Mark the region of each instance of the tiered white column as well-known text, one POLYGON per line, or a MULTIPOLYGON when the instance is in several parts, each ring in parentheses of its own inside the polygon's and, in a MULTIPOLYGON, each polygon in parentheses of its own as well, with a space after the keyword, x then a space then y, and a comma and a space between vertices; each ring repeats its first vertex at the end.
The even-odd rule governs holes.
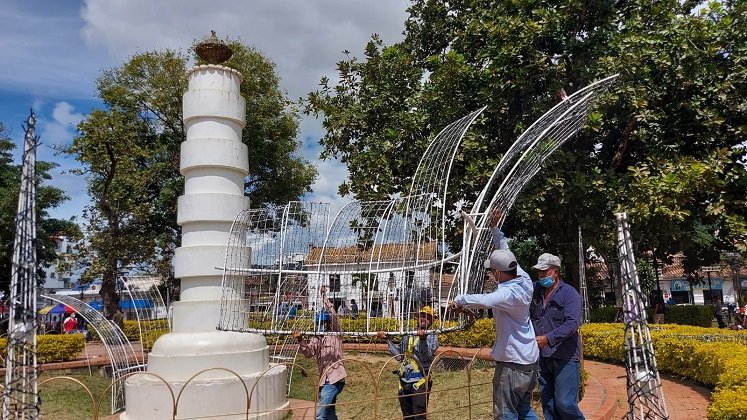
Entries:
MULTIPOLYGON (((221 368, 233 371, 213 370, 200 375, 186 387, 178 402, 177 417, 191 417, 233 419, 244 418, 247 404, 245 388, 251 390, 260 375, 270 367, 268 347, 263 335, 217 331, 221 294, 221 271, 214 268, 223 266, 230 227, 238 212, 248 208, 248 199, 244 195, 244 179, 248 172, 247 146, 241 142, 241 133, 245 123, 245 101, 239 92, 241 76, 236 70, 217 65, 196 66, 188 72, 189 87, 184 96, 183 114, 187 137, 181 148, 181 172, 185 179, 185 193, 178 201, 178 223, 182 228, 182 246, 175 251, 175 277, 182 279, 180 301, 174 304, 173 332, 157 339, 148 360, 148 371, 165 379, 176 395, 193 375, 206 369, 221 368)), ((121 419, 156 419, 171 418, 171 396, 162 381, 152 375, 137 375, 126 382, 127 409, 121 419)), ((289 405, 285 396, 286 372, 285 367, 276 367, 264 374, 252 396, 250 411, 254 418, 281 418, 284 413, 255 414, 285 408, 289 405)))

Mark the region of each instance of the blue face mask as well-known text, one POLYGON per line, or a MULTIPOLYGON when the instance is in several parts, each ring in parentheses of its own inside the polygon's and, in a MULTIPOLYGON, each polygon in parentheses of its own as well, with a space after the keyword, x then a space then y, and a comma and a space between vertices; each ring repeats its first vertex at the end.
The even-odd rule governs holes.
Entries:
POLYGON ((542 287, 547 288, 553 285, 554 281, 552 277, 551 276, 547 276, 540 279, 539 278, 539 283, 542 287))

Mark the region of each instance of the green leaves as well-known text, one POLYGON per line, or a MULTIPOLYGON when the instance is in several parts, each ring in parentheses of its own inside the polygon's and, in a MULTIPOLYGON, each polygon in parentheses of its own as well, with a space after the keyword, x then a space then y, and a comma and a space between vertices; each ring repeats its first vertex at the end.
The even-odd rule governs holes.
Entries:
MULTIPOLYGON (((509 234, 521 239, 536 238, 543 250, 563 254, 565 261, 576 261, 575 250, 562 244, 574 243, 579 223, 587 241, 609 257, 615 254, 613 211, 626 210, 634 214, 634 235, 641 250, 656 248, 662 254, 686 251, 706 265, 711 257, 689 245, 697 230, 710 232, 715 250, 747 249, 744 206, 745 194, 744 138, 747 114, 747 3, 714 3, 694 14, 696 2, 612 2, 608 1, 539 3, 526 0, 507 2, 448 2, 417 0, 411 3, 403 42, 388 46, 375 36, 365 48, 365 60, 345 59, 338 63, 339 83, 330 87, 330 78, 322 78, 321 88, 307 95, 305 112, 322 118, 326 133, 321 140, 323 157, 336 156, 349 167, 350 180, 342 184, 339 191, 362 199, 381 198, 383 193, 406 192, 407 182, 429 140, 445 125, 483 105, 488 107, 459 152, 450 185, 450 206, 459 199, 471 204, 499 158, 522 131, 556 102, 561 87, 569 93, 605 76, 620 72, 620 80, 592 113, 583 132, 548 161, 545 168, 519 198, 505 226, 509 234)), ((451 249, 460 247, 456 239, 451 249)))

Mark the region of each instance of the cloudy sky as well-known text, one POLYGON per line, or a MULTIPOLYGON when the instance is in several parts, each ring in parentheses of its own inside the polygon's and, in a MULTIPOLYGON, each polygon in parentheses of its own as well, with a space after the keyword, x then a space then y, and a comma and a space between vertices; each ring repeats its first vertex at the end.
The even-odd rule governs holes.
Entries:
MULTIPOLYGON (((352 55, 361 56, 363 48, 373 33, 378 33, 387 45, 402 39, 407 4, 406 0, 256 0, 249 1, 201 0, 75 0, 4 1, 0 9, 0 98, 0 122, 10 129, 19 155, 23 133, 22 124, 32 107, 37 116, 37 134, 42 138, 37 159, 59 162, 52 184, 66 191, 72 200, 51 212, 53 217, 66 218, 79 214, 88 201, 83 178, 64 173, 77 165, 75 161, 55 155, 53 146, 69 143, 75 134, 75 126, 93 109, 102 105, 95 95, 95 79, 101 71, 121 64, 134 53, 168 48, 184 49, 214 29, 222 37, 239 38, 254 47, 276 63, 282 86, 291 98, 298 98, 315 89, 321 76, 326 75, 334 80, 336 62, 343 58, 342 51, 347 49, 352 55)), ((333 161, 320 161, 318 141, 323 134, 319 120, 304 119, 298 137, 303 144, 303 155, 317 166, 320 176, 306 200, 333 202, 333 212, 348 201, 337 196, 336 189, 347 173, 343 166, 333 161)))

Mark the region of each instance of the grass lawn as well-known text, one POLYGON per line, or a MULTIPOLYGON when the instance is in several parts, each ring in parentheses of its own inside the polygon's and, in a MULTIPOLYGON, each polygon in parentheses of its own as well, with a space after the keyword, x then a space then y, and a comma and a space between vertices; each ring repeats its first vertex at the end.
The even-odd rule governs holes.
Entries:
MULTIPOLYGON (((376 353, 345 352, 345 367, 348 373, 345 387, 338 399, 337 413, 341 419, 367 418, 390 419, 402 418, 397 399, 397 376, 391 372, 397 368, 397 363, 385 355, 376 353)), ((432 374, 433 388, 429 404, 429 419, 492 419, 492 380, 494 363, 477 361, 471 373, 471 388, 467 388, 468 380, 467 372, 462 369, 465 363, 460 360, 446 359, 435 367, 432 374)), ((85 390, 77 383, 68 379, 59 378, 40 386, 42 417, 60 420, 92 419, 93 403, 85 390)), ((315 360, 299 356, 295 362, 308 371, 308 376, 303 376, 298 368, 293 368, 290 398, 314 401, 317 390, 316 385, 318 375, 315 360)), ((44 372, 40 378, 40 382, 53 377, 69 377, 79 380, 90 389, 96 402, 109 384, 111 379, 95 372, 90 376, 87 370, 76 373, 44 372)), ((103 418, 109 414, 110 403, 108 392, 101 404, 100 414, 103 418)), ((541 408, 536 400, 533 405, 538 416, 542 418, 541 408)))
MULTIPOLYGON (((99 400, 102 394, 111 383, 111 378, 100 374, 96 370, 91 374, 86 370, 81 370, 74 373, 70 373, 51 371, 41 373, 39 383, 51 378, 56 378, 39 386, 41 402, 41 413, 43 418, 52 418, 58 420, 68 420, 89 419, 93 418, 93 409, 95 402, 99 400), (81 382, 89 389, 93 396, 93 400, 80 384, 68 378, 72 378, 81 382)), ((105 416, 110 414, 110 393, 108 392, 101 402, 100 415, 105 416)))
MULTIPOLYGON (((385 355, 376 353, 367 353, 345 352, 345 366, 348 376, 344 390, 338 398, 337 412, 340 418, 350 419, 365 418, 392 419, 401 418, 401 413, 397 399, 397 376, 391 372, 397 368, 397 363, 385 355), (380 378, 377 388, 375 378, 380 378)), ((429 403, 429 419, 492 419, 492 379, 494 371, 494 363, 488 362, 476 361, 469 382, 466 370, 460 369, 465 364, 459 360, 447 360, 432 369, 433 389, 429 403), (471 382, 471 388, 466 387, 471 382)), ((309 377, 304 377, 299 373, 299 369, 294 369, 289 397, 314 401, 318 374, 315 361, 298 356, 296 362, 309 372, 309 377)), ((537 400, 533 405, 539 418, 542 419, 541 406, 537 400)))

